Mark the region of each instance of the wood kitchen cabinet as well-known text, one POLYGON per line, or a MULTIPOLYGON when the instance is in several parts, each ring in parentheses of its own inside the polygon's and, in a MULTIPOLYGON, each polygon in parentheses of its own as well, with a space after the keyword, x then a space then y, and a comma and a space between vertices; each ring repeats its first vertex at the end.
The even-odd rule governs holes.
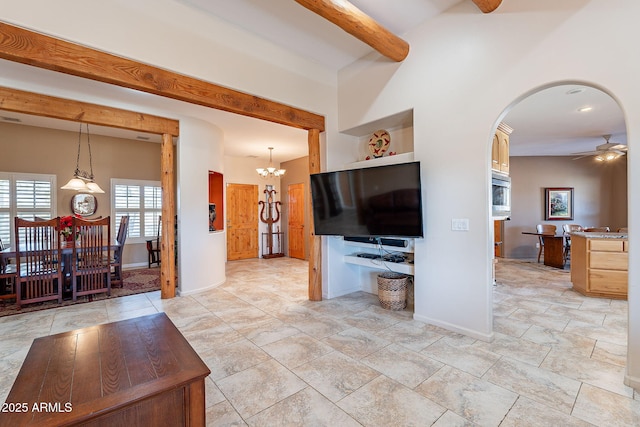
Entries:
POLYGON ((628 286, 628 241, 626 235, 615 233, 604 234, 598 233, 571 233, 571 280, 573 284, 573 289, 584 295, 620 299, 626 299, 628 286))
POLYGON ((494 136, 492 146, 492 155, 491 166, 492 170, 498 171, 509 175, 509 141, 510 135, 513 129, 507 125, 501 122, 498 127, 494 136))

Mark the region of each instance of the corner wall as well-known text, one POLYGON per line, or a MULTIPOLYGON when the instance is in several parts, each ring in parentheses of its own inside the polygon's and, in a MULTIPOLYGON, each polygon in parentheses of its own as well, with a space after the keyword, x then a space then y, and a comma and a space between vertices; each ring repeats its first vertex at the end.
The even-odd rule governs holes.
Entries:
POLYGON ((203 291, 221 284, 225 281, 226 245, 226 230, 218 232, 209 232, 208 222, 209 196, 209 170, 225 173, 223 152, 224 148, 223 135, 221 130, 207 122, 191 118, 181 118, 180 123, 180 137, 176 146, 177 172, 177 208, 178 242, 176 249, 178 257, 179 295, 187 295, 203 291))

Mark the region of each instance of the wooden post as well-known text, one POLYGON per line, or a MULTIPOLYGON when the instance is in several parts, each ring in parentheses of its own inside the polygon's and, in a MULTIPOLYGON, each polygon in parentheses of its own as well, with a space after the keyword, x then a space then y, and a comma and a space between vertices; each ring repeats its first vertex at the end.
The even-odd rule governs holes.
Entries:
POLYGON ((162 214, 161 253, 160 276, 161 298, 166 299, 175 297, 175 217, 176 213, 175 204, 175 190, 173 176, 174 160, 173 137, 169 134, 163 134, 161 146, 161 175, 162 197, 162 214))
MULTIPOLYGON (((321 237, 314 235, 313 209, 309 209, 311 210, 309 231, 310 235, 309 256, 309 301, 322 301, 322 264, 321 241, 321 237)), ((308 134, 309 168, 309 173, 316 173, 320 172, 320 144, 319 137, 320 131, 317 129, 309 129, 308 134)))

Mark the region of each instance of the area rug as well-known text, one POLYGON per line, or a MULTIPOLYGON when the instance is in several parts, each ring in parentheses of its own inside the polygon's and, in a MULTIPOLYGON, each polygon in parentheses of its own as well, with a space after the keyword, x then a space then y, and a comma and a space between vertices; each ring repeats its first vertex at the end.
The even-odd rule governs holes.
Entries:
POLYGON ((124 286, 112 288, 110 297, 105 294, 98 294, 79 297, 76 302, 70 300, 65 300, 60 304, 55 301, 50 301, 39 303, 26 304, 19 309, 13 300, 6 300, 0 301, 0 317, 1 317, 60 307, 112 298, 116 298, 124 296, 160 290, 160 268, 152 268, 150 269, 140 269, 123 271, 123 276, 124 286))

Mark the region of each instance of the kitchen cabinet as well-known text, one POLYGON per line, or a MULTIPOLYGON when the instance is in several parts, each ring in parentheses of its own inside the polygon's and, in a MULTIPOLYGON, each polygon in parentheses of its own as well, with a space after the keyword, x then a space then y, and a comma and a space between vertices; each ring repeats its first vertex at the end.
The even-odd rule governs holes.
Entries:
POLYGON ((580 232, 571 234, 571 280, 573 284, 573 289, 584 295, 620 299, 626 299, 628 286, 628 242, 626 234, 618 233, 594 233, 580 232))
POLYGON ((491 169, 509 175, 509 139, 513 129, 504 123, 501 122, 498 126, 492 142, 492 150, 491 169))

